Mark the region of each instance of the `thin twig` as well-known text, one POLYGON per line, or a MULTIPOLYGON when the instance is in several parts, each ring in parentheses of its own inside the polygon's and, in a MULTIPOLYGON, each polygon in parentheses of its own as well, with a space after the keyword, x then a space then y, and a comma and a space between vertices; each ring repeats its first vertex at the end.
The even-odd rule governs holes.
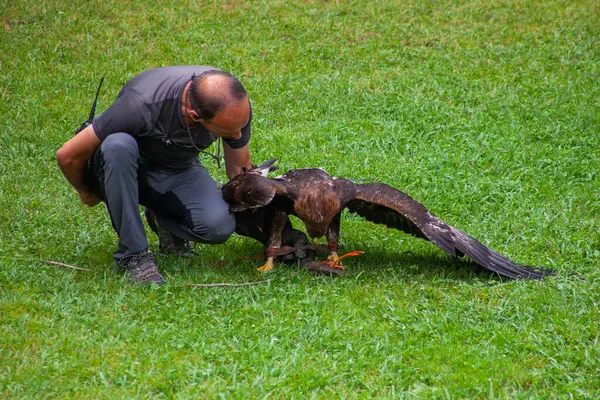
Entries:
POLYGON ((249 282, 243 283, 223 283, 201 284, 186 284, 186 286, 193 287, 232 287, 251 286, 255 285, 268 284, 270 280, 266 280, 264 281, 249 282))
POLYGON ((83 268, 74 266, 67 264, 59 262, 47 260, 46 260, 41 261, 45 264, 52 265, 60 266, 76 270, 86 271, 90 271, 90 269, 83 268))
POLYGON ((17 261, 40 262, 44 264, 56 266, 60 266, 76 270, 87 271, 92 271, 89 269, 74 266, 60 262, 48 260, 34 260, 29 258, 21 257, 10 257, 0 256, 1 259, 5 259, 17 261))

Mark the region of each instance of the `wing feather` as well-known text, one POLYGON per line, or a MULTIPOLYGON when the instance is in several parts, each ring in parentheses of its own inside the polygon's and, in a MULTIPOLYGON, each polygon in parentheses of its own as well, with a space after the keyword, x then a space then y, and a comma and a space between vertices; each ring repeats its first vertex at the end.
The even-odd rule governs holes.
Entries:
POLYGON ((446 223, 429 212, 427 208, 406 194, 390 186, 379 183, 371 184, 356 184, 356 197, 347 203, 347 207, 350 212, 355 213, 374 223, 384 224, 389 227, 397 229, 432 242, 444 251, 454 257, 460 257, 466 255, 479 265, 500 275, 515 279, 541 279, 547 275, 552 275, 554 271, 519 265, 487 247, 478 241, 446 223))

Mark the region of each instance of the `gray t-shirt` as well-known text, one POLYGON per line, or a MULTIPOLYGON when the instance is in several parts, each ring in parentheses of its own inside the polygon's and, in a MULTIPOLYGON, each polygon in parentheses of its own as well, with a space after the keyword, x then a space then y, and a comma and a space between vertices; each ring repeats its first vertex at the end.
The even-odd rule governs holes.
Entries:
MULTIPOLYGON (((103 113, 95 117, 92 123, 98 139, 103 142, 111 133, 124 132, 136 138, 142 160, 148 165, 177 170, 185 169, 198 162, 198 149, 205 149, 217 138, 200 124, 187 128, 182 118, 181 105, 183 90, 194 74, 198 75, 203 72, 216 69, 208 66, 174 66, 149 70, 132 79, 123 87, 114 103, 103 113)), ((250 140, 250 124, 252 114, 250 120, 242 130, 241 139, 223 139, 231 148, 238 149, 244 147, 250 140)))

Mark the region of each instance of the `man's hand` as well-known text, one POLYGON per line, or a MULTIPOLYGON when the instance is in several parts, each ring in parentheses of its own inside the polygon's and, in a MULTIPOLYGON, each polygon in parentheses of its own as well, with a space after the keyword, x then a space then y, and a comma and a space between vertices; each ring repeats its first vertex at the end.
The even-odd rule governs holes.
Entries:
POLYGON ((101 199, 97 197, 94 193, 82 190, 78 190, 77 192, 81 201, 86 205, 90 207, 93 207, 102 201, 101 199))

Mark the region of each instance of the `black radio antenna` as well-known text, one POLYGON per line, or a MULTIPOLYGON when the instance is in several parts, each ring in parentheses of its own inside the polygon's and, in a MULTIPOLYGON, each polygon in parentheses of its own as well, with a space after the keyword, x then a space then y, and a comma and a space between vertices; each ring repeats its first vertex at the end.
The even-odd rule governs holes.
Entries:
POLYGON ((95 111, 99 94, 104 78, 104 76, 102 76, 97 89, 93 103, 91 108, 89 117, 88 122, 90 122, 91 123, 95 115, 95 111))
POLYGON ((92 124, 92 121, 95 115, 95 111, 99 94, 104 78, 104 76, 102 76, 98 86, 92 106, 90 112, 88 120, 82 123, 80 127, 76 130, 76 134, 80 132, 92 124))

